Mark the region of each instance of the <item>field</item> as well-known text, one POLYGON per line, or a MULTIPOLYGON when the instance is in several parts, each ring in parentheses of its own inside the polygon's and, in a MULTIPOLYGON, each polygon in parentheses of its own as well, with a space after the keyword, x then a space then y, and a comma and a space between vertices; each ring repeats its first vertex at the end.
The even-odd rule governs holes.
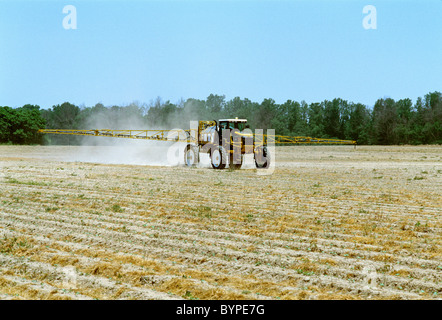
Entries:
MULTIPOLYGON (((442 299, 442 146, 330 146, 302 146, 276 147, 276 167, 272 175, 261 175, 247 162, 242 170, 213 170, 204 165, 197 168, 131 162, 131 153, 108 147, 31 146, 0 146, 0 299, 325 299, 442 299), (120 159, 110 161, 109 150, 120 159)), ((153 147, 139 151, 138 155, 154 156, 161 160, 161 152, 153 147)))

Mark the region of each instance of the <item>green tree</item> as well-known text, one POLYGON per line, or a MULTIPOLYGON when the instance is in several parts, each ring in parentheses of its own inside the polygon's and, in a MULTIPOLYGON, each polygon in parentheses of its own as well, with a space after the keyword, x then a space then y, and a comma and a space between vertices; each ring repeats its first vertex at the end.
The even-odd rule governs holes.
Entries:
POLYGON ((80 108, 68 102, 64 102, 63 104, 59 105, 55 105, 50 109, 42 113, 42 116, 46 119, 47 123, 47 127, 53 129, 76 129, 78 124, 78 120, 77 118, 80 113, 80 108))
MULTIPOLYGON (((41 111, 41 115, 46 121, 46 127, 50 129, 77 129, 81 127, 80 116, 80 108, 68 102, 64 102, 63 104, 59 105, 55 105, 48 110, 41 111)), ((81 138, 77 136, 63 135, 51 135, 46 138, 49 144, 61 144, 63 145, 80 144, 81 138)))
POLYGON ((11 127, 14 122, 14 110, 11 108, 7 106, 3 107, 0 107, 0 143, 7 143, 11 141, 11 127))
POLYGON ((255 102, 253 102, 246 98, 242 99, 240 97, 236 97, 226 102, 221 115, 220 118, 230 118, 234 117, 243 118, 247 119, 249 124, 251 128, 255 128, 254 117, 252 117, 253 111, 258 108, 258 104, 255 102))
POLYGON ((425 95, 424 99, 423 118, 425 123, 423 129, 422 129, 426 144, 427 143, 442 143, 442 94, 436 91, 435 92, 431 92, 425 95))
POLYGON ((425 124, 424 119, 424 112, 423 101, 421 97, 418 97, 414 105, 413 112, 411 116, 410 121, 409 127, 410 129, 411 143, 414 144, 420 144, 424 143, 425 139, 423 132, 423 128, 425 124))
POLYGON ((225 96, 223 95, 217 95, 211 94, 207 97, 206 102, 206 108, 207 112, 211 115, 212 118, 219 118, 225 106, 225 96))
POLYGON ((271 122, 277 109, 277 105, 273 99, 264 99, 257 109, 253 110, 253 114, 254 122, 256 127, 254 128, 265 129, 273 129, 271 126, 271 122))
POLYGON ((324 113, 323 104, 321 103, 311 103, 309 106, 308 112, 308 116, 309 122, 308 120, 310 135, 313 137, 317 137, 319 138, 324 136, 325 134, 324 117, 324 113))
POLYGON ((322 104, 323 112, 323 124, 324 132, 326 136, 332 138, 336 138, 340 136, 341 120, 340 112, 342 100, 340 99, 334 99, 333 101, 329 101, 325 100, 322 104))
POLYGON ((274 110, 272 116, 273 116, 271 120, 270 121, 270 128, 274 129, 276 134, 279 135, 290 135, 289 122, 289 118, 291 103, 291 101, 287 101, 286 103, 280 105, 276 103, 273 107, 274 110))
POLYGON ((395 134, 395 130, 397 123, 397 113, 394 99, 389 98, 384 99, 378 99, 375 104, 373 110, 373 137, 375 144, 389 145, 397 142, 397 138, 395 134))
POLYGON ((286 111, 287 115, 287 125, 288 133, 286 134, 296 134, 295 131, 301 123, 302 121, 302 117, 300 107, 300 103, 291 100, 287 100, 283 105, 283 107, 286 111))
POLYGON ((309 120, 309 106, 306 101, 302 100, 300 104, 299 111, 299 117, 298 121, 294 124, 293 131, 295 135, 302 136, 306 136, 310 135, 309 120))
POLYGON ((397 123, 394 129, 394 134, 396 138, 396 143, 401 144, 407 144, 412 143, 412 132, 410 126, 410 120, 413 114, 413 107, 411 99, 405 99, 397 100, 396 105, 397 123))
POLYGON ((29 104, 20 108, 14 109, 7 107, 0 108, 0 142, 4 143, 23 144, 38 144, 42 143, 42 135, 38 134, 38 130, 45 127, 45 121, 41 116, 39 109, 41 108, 36 105, 29 105, 29 104))
POLYGON ((371 116, 370 112, 364 104, 358 103, 350 103, 349 106, 350 113, 349 118, 346 122, 344 131, 345 139, 355 140, 360 144, 368 144, 370 140, 369 133, 370 118, 371 116))
POLYGON ((204 100, 202 100, 190 98, 185 101, 184 105, 183 112, 182 114, 184 123, 182 124, 188 126, 189 121, 196 120, 194 121, 201 120, 206 120, 211 119, 211 115, 210 114, 207 110, 206 108, 206 104, 204 100))

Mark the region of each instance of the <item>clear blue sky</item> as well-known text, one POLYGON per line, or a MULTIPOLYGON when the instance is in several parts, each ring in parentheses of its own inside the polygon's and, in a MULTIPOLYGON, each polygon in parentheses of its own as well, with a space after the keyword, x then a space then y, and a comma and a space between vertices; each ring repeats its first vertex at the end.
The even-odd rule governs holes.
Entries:
POLYGON ((226 95, 227 100, 237 96, 259 102, 266 98, 273 98, 278 104, 289 100, 315 102, 338 97, 372 106, 378 98, 386 97, 415 99, 431 91, 442 91, 442 0, 336 1, 288 1, 229 0, 137 1, 24 1, 0 0, 0 106, 19 107, 28 103, 46 108, 68 101, 77 105, 92 106, 99 102, 105 105, 126 105, 134 101, 147 104, 158 96, 174 103, 183 98, 204 99, 210 94, 226 95), (77 12, 77 30, 65 30, 62 23, 67 14, 62 13, 64 5, 75 5, 77 12), (365 16, 362 8, 367 5, 374 5, 377 10, 377 29, 364 30, 362 22, 365 16))

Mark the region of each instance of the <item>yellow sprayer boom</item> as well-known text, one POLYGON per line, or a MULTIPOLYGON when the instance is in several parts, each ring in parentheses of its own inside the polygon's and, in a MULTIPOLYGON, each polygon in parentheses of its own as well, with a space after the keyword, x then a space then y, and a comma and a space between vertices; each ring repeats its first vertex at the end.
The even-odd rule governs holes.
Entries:
POLYGON ((175 141, 188 142, 195 142, 196 139, 192 138, 190 134, 190 130, 185 131, 181 130, 124 130, 98 129, 87 130, 65 129, 42 129, 38 131, 39 133, 60 134, 71 135, 94 136, 137 139, 166 141, 177 142, 175 141), (183 132, 187 134, 183 135, 183 132))

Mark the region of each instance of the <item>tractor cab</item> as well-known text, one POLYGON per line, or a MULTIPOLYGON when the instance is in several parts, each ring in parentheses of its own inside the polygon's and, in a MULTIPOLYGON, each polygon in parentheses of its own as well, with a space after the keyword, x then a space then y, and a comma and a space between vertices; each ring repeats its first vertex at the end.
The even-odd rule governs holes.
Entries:
POLYGON ((236 129, 240 131, 241 132, 246 128, 247 124, 247 119, 240 119, 236 118, 234 119, 220 119, 219 122, 219 130, 221 131, 224 129, 228 129, 232 130, 236 129))
POLYGON ((215 142, 215 137, 219 137, 217 143, 222 145, 223 130, 230 130, 230 132, 234 131, 242 133, 244 129, 248 128, 247 119, 240 119, 236 118, 234 119, 220 119, 218 122, 214 120, 210 121, 199 121, 198 129, 199 143, 203 145, 215 142))

